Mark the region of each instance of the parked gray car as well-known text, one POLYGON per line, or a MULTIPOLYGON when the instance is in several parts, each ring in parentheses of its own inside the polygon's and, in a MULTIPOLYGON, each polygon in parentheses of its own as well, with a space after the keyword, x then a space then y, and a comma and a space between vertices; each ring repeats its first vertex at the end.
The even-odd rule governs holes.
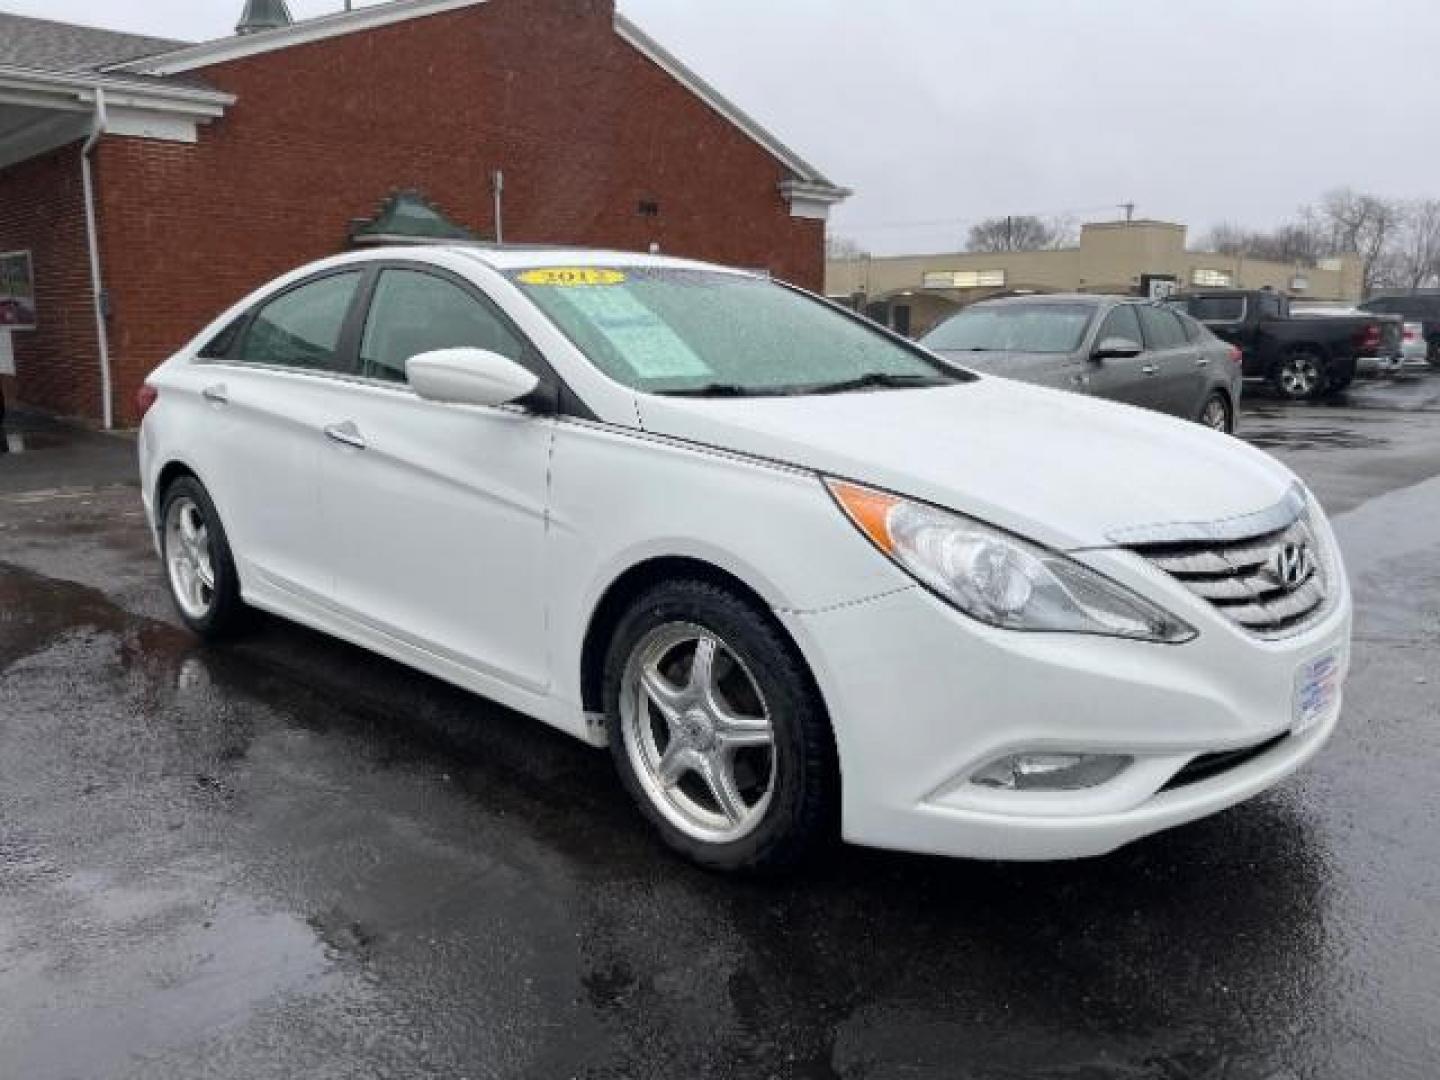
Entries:
POLYGON ((973 370, 1119 401, 1176 415, 1225 432, 1233 432, 1243 382, 1239 353, 1189 316, 1141 299, 1077 294, 1003 298, 973 304, 932 330, 920 343, 950 361, 973 370))

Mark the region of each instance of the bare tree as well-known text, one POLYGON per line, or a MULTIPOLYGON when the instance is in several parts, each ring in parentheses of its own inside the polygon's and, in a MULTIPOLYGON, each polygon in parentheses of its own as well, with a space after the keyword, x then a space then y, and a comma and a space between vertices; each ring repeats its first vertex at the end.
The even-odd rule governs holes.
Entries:
POLYGON ((1064 238, 1063 229, 1035 215, 1012 215, 986 219, 973 226, 969 232, 965 249, 972 252, 1005 252, 1042 250, 1059 246, 1064 238))
POLYGON ((1396 237, 1393 254, 1388 261, 1388 279, 1385 284, 1414 291, 1440 282, 1440 198, 1415 201, 1407 207, 1403 223, 1396 237))
POLYGON ((825 245, 827 260, 836 261, 859 258, 869 254, 859 243, 852 238, 837 234, 827 234, 825 245))
POLYGON ((1201 242, 1202 249, 1228 255, 1313 266, 1326 253, 1322 235, 1303 217, 1299 220, 1281 226, 1271 231, 1254 230, 1232 223, 1222 223, 1215 226, 1201 242))
POLYGON ((1315 212, 1319 222, 1328 233, 1326 245, 1332 254, 1357 256, 1361 260, 1363 289, 1367 294, 1391 273, 1390 259, 1396 234, 1404 218, 1404 208, 1397 202, 1343 188, 1327 194, 1315 212))
POLYGON ((1232 222, 1223 222, 1216 225, 1200 241, 1200 250, 1232 256, 1249 255, 1253 238, 1256 234, 1251 230, 1232 222))

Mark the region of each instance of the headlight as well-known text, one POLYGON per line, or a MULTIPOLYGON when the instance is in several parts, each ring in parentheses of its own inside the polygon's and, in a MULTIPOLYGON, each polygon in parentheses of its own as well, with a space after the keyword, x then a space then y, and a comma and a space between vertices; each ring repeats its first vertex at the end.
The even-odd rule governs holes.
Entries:
POLYGON ((853 522, 878 548, 927 587, 971 617, 991 626, 1014 630, 1082 633, 1167 643, 1185 642, 1197 636, 1194 628, 1125 587, 1064 556, 963 516, 883 492, 836 480, 826 480, 829 490, 853 522))

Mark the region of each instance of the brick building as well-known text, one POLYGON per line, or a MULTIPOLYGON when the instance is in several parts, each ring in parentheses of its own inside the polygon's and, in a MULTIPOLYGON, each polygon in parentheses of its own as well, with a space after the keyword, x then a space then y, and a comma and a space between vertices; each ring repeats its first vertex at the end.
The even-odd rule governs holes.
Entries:
POLYGON ((13 331, 14 397, 36 406, 122 425, 131 420, 133 395, 147 372, 236 298, 287 268, 339 251, 378 229, 376 218, 399 191, 424 193, 401 206, 480 239, 649 249, 757 268, 817 290, 823 286, 825 220, 830 206, 847 194, 750 119, 604 0, 396 0, 292 24, 281 0, 250 1, 236 37, 192 45, 0 14, 0 255, 29 252, 35 328, 13 331))

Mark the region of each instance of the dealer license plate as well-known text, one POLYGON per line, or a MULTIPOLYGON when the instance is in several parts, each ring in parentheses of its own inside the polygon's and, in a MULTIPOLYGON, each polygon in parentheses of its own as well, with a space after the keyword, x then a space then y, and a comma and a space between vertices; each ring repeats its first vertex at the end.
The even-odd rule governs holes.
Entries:
POLYGON ((1328 718, 1338 706, 1341 690, 1342 664, 1340 650, 1334 650, 1304 663, 1297 672, 1296 683, 1293 732, 1298 735, 1328 718))

